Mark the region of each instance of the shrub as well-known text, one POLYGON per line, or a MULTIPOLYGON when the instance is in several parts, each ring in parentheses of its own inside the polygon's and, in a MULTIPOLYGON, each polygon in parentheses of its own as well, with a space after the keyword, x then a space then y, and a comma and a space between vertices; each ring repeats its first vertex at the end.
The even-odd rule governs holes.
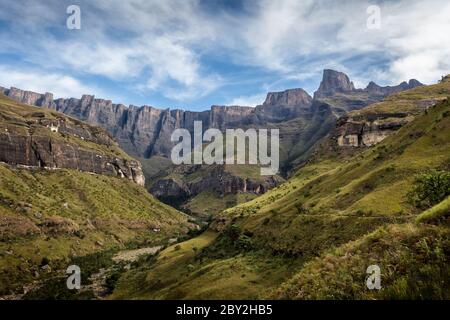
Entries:
POLYGON ((233 241, 239 240, 238 239, 241 233, 241 229, 237 225, 233 224, 229 225, 224 231, 225 236, 226 236, 233 241))
POLYGON ((235 242, 234 244, 237 249, 248 250, 252 248, 252 243, 251 238, 245 235, 241 235, 235 242))
POLYGON ((432 170, 432 171, 418 175, 415 180, 413 188, 408 194, 408 198, 411 203, 415 206, 419 208, 428 208, 433 206, 439 203, 445 199, 450 193, 450 172, 446 171, 442 171, 432 170))

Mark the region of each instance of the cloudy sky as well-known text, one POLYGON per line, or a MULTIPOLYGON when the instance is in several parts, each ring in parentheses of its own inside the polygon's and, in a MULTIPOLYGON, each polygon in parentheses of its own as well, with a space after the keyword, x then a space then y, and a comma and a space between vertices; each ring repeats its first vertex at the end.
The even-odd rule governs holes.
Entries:
POLYGON ((331 68, 346 72, 358 87, 365 86, 371 79, 382 85, 394 84, 414 77, 425 83, 434 83, 444 74, 450 73, 450 0, 366 1, 250 0, 137 0, 77 1, 52 0, 0 0, 0 86, 12 86, 40 92, 51 91, 58 97, 79 97, 86 92, 118 103, 199 110, 207 109, 211 104, 229 104, 254 105, 263 102, 266 92, 296 87, 302 87, 311 93, 318 87, 323 68, 331 68), (68 5, 77 4, 81 10, 81 30, 69 30, 66 25, 68 5), (372 16, 367 7, 377 5, 381 11, 380 29, 367 28, 367 22, 372 16))

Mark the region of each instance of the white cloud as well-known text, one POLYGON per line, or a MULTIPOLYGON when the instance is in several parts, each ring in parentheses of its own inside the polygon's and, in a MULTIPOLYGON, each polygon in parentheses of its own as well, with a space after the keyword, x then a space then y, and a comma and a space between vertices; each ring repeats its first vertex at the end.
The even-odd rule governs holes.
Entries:
POLYGON ((90 86, 85 86, 76 79, 70 76, 65 75, 32 70, 20 70, 18 69, 0 65, 0 85, 4 87, 16 87, 25 90, 41 93, 47 92, 51 90, 55 97, 80 97, 84 94, 97 94, 100 96, 105 96, 102 91, 90 86))
POLYGON ((260 105, 265 101, 267 94, 268 93, 259 93, 261 94, 257 94, 248 96, 240 96, 236 98, 235 98, 228 103, 230 105, 245 106, 249 106, 254 107, 258 105, 260 105))
POLYGON ((49 25, 58 26, 65 15, 65 10, 58 16, 57 11, 61 6, 49 3, 38 6, 28 1, 15 4, 0 4, 0 16, 11 24, 11 34, 0 36, 0 42, 5 50, 24 53, 27 61, 47 69, 62 69, 80 73, 103 76, 112 80, 135 84, 135 88, 156 91, 172 99, 181 101, 194 99, 208 94, 223 84, 222 78, 213 72, 206 72, 201 63, 201 54, 196 50, 214 36, 204 22, 196 0, 178 1, 112 1, 106 3, 100 2, 80 3, 82 16, 81 30, 69 32, 66 37, 53 37, 46 29, 49 25), (42 7, 46 9, 46 20, 43 27, 37 23, 30 25, 29 21, 35 21, 40 12, 45 11, 42 7), (15 19, 15 14, 4 14, 14 12, 21 16, 26 12, 26 19, 15 19), (36 7, 36 13, 29 8, 36 7))
MULTIPOLYGON (((367 30, 366 25, 368 1, 318 1, 278 0, 244 1, 245 10, 239 13, 223 10, 205 11, 200 0, 148 0, 80 2, 82 13, 82 29, 57 37, 47 31, 64 23, 65 13, 59 1, 51 0, 40 2, 23 0, 18 2, 0 2, 0 18, 8 23, 8 32, 0 34, 0 51, 18 53, 24 56, 24 60, 47 70, 63 70, 69 74, 98 75, 133 86, 137 89, 158 92, 172 99, 183 102, 205 96, 229 83, 227 77, 208 63, 211 57, 223 63, 254 67, 274 75, 274 80, 316 78, 323 68, 334 68, 346 72, 360 84, 373 80, 383 84, 391 84, 412 78, 431 83, 450 71, 450 43, 447 38, 450 33, 450 2, 446 0, 405 0, 380 2, 382 22, 380 30, 367 30), (372 55, 374 60, 360 61, 372 55)), ((234 100, 254 104, 259 93, 234 100)), ((261 83, 257 83, 254 90, 261 91, 261 83)), ((55 90, 51 86, 45 90, 55 90)))
MULTIPOLYGON (((256 8, 254 15, 235 21, 242 33, 242 37, 231 45, 241 49, 235 59, 246 64, 261 66, 267 69, 276 70, 287 76, 304 69, 318 73, 324 68, 333 68, 348 72, 354 78, 359 78, 366 83, 371 80, 378 80, 386 84, 390 84, 412 78, 431 83, 450 71, 450 42, 447 37, 450 32, 450 2, 446 0, 415 1, 411 0, 380 2, 382 23, 380 30, 370 30, 365 27, 368 16, 366 10, 370 3, 362 1, 332 1, 262 0, 256 8), (356 65, 355 59, 362 59, 371 55, 377 55, 379 65, 356 65)), ((230 29, 223 34, 231 34, 230 29)))

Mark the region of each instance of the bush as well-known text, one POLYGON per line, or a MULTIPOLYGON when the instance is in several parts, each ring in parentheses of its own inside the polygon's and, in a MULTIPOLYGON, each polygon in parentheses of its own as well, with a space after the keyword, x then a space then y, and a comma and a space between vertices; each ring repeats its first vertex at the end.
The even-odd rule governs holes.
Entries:
POLYGON ((245 235, 241 235, 235 242, 234 244, 237 249, 246 250, 248 250, 252 248, 252 243, 251 238, 245 235))
POLYGON ((228 226, 224 231, 225 236, 234 241, 238 240, 238 239, 241 234, 241 230, 238 225, 232 224, 228 226))
POLYGON ((445 199, 450 193, 450 172, 446 171, 441 171, 433 170, 429 172, 421 174, 417 176, 414 182, 414 186, 408 195, 409 201, 415 206, 419 208, 429 208, 439 203, 445 199))

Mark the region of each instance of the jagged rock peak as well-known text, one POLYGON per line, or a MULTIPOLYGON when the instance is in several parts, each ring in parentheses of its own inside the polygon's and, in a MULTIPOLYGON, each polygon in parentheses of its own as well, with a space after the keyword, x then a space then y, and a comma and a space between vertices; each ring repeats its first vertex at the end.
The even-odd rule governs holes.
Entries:
POLYGON ((424 85, 416 79, 412 79, 408 81, 408 82, 404 81, 398 85, 394 86, 387 86, 383 87, 379 85, 372 81, 368 84, 368 86, 363 90, 372 94, 387 95, 399 92, 405 90, 412 89, 416 87, 424 85))
POLYGON ((290 89, 280 92, 269 92, 263 105, 267 106, 268 105, 277 105, 292 106, 296 106, 300 105, 309 106, 312 101, 312 97, 304 90, 300 88, 290 89))
POLYGON ((323 72, 323 77, 320 85, 318 90, 314 93, 314 98, 318 98, 326 96, 332 95, 337 92, 349 92, 355 90, 354 84, 350 80, 348 76, 344 73, 329 69, 325 69, 323 72))
POLYGON ((409 86, 412 87, 422 86, 423 84, 419 81, 415 79, 410 79, 408 83, 409 86))

